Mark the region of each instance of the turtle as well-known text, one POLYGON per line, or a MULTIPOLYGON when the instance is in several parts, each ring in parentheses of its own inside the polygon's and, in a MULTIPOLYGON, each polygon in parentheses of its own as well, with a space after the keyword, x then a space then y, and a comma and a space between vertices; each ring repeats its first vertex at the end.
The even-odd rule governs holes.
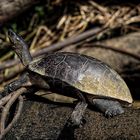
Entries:
POLYGON ((21 76, 21 78, 8 84, 7 87, 9 93, 23 86, 34 86, 40 89, 54 91, 61 97, 65 96, 69 98, 69 97, 73 97, 77 99, 77 103, 73 111, 71 116, 71 120, 74 125, 80 125, 82 121, 83 115, 88 105, 92 105, 105 115, 107 117, 113 117, 120 114, 124 113, 124 109, 123 106, 131 106, 133 100, 129 89, 125 82, 118 73, 105 63, 95 58, 81 54, 77 53, 67 52, 51 52, 33 59, 28 49, 28 45, 27 44, 20 35, 16 34, 13 30, 9 29, 8 34, 10 41, 13 45, 12 48, 18 56, 22 63, 25 67, 27 72, 21 76))

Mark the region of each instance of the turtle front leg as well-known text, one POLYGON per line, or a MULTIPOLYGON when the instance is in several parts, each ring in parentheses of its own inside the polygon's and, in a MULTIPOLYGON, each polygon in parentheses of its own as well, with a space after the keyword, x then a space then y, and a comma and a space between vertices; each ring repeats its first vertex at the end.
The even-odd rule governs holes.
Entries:
POLYGON ((0 98, 1 98, 7 95, 12 92, 17 90, 18 89, 22 87, 29 87, 33 85, 43 89, 49 89, 49 86, 45 80, 39 76, 35 75, 36 74, 32 75, 28 73, 24 73, 20 78, 14 81, 13 81, 5 86, 4 88, 4 92, 3 90, 2 94, 0 94, 0 98))
POLYGON ((20 88, 24 86, 28 86, 31 85, 31 84, 28 77, 28 73, 24 73, 19 79, 15 80, 8 84, 4 87, 4 90, 0 96, 0 98, 4 97, 5 96, 14 91, 15 91, 20 88))
POLYGON ((124 110, 118 101, 114 101, 107 99, 93 99, 93 102, 92 102, 94 106, 95 106, 102 112, 103 112, 106 117, 111 117, 124 113, 124 110))

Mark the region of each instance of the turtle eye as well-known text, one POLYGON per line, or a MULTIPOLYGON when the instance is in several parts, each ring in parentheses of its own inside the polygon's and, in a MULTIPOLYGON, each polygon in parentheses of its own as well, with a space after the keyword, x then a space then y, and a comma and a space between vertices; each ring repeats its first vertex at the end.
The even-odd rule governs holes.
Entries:
POLYGON ((20 41, 19 37, 16 37, 16 40, 19 41, 20 41))

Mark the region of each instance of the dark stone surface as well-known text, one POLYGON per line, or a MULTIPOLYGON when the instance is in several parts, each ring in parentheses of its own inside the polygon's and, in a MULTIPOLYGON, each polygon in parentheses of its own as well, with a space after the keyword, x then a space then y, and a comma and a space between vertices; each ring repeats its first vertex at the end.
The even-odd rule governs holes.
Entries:
POLYGON ((64 131, 62 134, 61 139, 69 139, 83 140, 104 139, 114 139, 112 140, 117 139, 115 140, 122 139, 140 139, 140 110, 135 110, 131 108, 125 108, 125 113, 116 117, 108 119, 104 117, 101 113, 96 111, 93 109, 87 109, 85 115, 86 122, 84 126, 80 128, 75 129, 74 133, 69 130, 65 132, 65 130, 64 126, 66 123, 74 106, 72 107, 50 103, 45 103, 33 101, 26 101, 24 105, 24 109, 22 114, 20 118, 10 132, 6 135, 5 140, 25 140, 23 139, 29 140, 36 139, 36 140, 40 139, 47 140, 54 140, 58 139, 61 132, 64 131), (66 132, 68 136, 64 138, 63 136, 66 132))

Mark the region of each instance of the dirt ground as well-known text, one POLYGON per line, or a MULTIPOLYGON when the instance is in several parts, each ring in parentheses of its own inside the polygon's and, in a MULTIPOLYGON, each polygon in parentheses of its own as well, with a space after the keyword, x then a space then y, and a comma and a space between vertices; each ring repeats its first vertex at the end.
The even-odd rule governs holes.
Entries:
POLYGON ((85 125, 81 128, 75 129, 74 133, 69 130, 67 132, 67 130, 64 126, 69 116, 72 111, 72 107, 57 105, 45 103, 26 101, 24 107, 23 112, 20 118, 20 119, 13 128, 7 135, 5 139, 6 140, 12 139, 13 140, 18 140, 16 139, 25 140, 23 139, 32 140, 38 139, 47 140, 55 140, 59 138, 59 139, 66 140, 74 140, 72 139, 81 140, 91 140, 95 139, 102 140, 100 139, 108 140, 112 139, 112 140, 116 139, 117 140, 136 139, 136 140, 140 139, 140 110, 135 110, 131 108, 129 108, 125 109, 125 113, 119 116, 109 119, 105 118, 100 112, 97 112, 92 109, 87 109, 85 116, 86 121, 85 125), (58 137, 61 136, 60 138, 58 137))

